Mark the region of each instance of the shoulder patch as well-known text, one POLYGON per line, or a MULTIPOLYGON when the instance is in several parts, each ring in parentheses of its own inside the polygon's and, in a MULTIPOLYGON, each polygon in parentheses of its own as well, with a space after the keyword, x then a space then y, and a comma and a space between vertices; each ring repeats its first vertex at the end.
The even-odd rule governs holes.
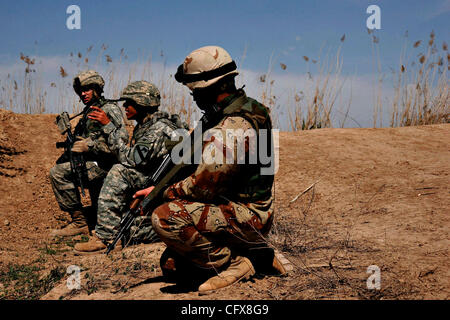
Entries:
POLYGON ((149 153, 149 147, 148 147, 144 145, 136 145, 135 149, 134 147, 133 159, 136 165, 140 165, 147 157, 149 153))

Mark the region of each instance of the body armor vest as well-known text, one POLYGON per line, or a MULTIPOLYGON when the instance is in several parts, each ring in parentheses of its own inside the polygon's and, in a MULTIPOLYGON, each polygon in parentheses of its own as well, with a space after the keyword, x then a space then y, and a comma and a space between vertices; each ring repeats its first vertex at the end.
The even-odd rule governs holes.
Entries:
POLYGON ((229 117, 242 117, 248 121, 256 132, 256 144, 255 146, 258 160, 256 164, 252 164, 246 159, 244 166, 233 185, 237 188, 231 191, 233 200, 243 202, 254 202, 260 200, 266 200, 271 197, 274 178, 274 174, 264 175, 261 174, 261 168, 268 166, 261 163, 259 154, 261 145, 266 143, 266 147, 267 156, 272 156, 272 163, 274 160, 274 149, 272 133, 272 126, 270 116, 270 112, 268 108, 257 101, 246 96, 242 89, 238 93, 238 97, 231 101, 231 103, 223 109, 223 113, 224 117, 222 121, 229 117), (261 129, 266 129, 266 135, 261 135, 261 129))

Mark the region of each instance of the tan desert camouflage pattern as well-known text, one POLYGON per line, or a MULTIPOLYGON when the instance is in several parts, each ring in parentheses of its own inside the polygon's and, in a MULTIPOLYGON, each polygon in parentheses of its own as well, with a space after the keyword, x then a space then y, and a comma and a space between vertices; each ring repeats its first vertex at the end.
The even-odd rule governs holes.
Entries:
MULTIPOLYGON (((228 52, 222 48, 218 46, 206 46, 195 50, 188 55, 185 59, 183 63, 184 74, 195 74, 216 69, 233 61, 228 52)), ((205 81, 203 80, 190 83, 186 83, 186 86, 191 89, 200 88, 204 88, 209 86, 215 83, 219 80, 228 75, 233 74, 237 75, 238 71, 234 70, 218 77, 205 81)))
POLYGON ((128 85, 122 92, 119 99, 130 99, 136 102, 138 105, 152 107, 156 107, 160 105, 160 93, 157 87, 150 83, 146 81, 137 81, 128 85))
MULTIPOLYGON (((232 253, 232 249, 237 250, 260 246, 265 243, 263 236, 269 231, 272 219, 264 224, 255 212, 249 209, 246 205, 233 202, 218 204, 206 203, 177 199, 166 203, 160 206, 153 212, 152 221, 154 229, 159 236, 168 246, 189 259, 197 265, 204 268, 219 268, 230 260, 232 253)), ((265 210, 273 212, 273 208, 270 204, 265 210)))
MULTIPOLYGON (((198 265, 207 268, 222 266, 230 260, 232 250, 241 249, 246 247, 259 246, 264 242, 262 236, 267 234, 270 229, 273 218, 274 203, 272 192, 273 176, 266 182, 256 176, 255 181, 265 189, 265 193, 257 193, 245 194, 244 189, 249 184, 247 171, 252 172, 248 165, 237 164, 237 152, 233 153, 233 163, 215 164, 200 163, 193 174, 167 188, 164 193, 164 198, 167 202, 159 207, 153 212, 152 221, 155 230, 161 239, 171 248, 180 254, 190 259, 198 265)), ((213 128, 204 133, 208 136, 208 131, 217 130, 221 131, 225 141, 227 129, 243 129, 244 131, 253 127, 250 122, 257 121, 260 127, 271 127, 268 113, 266 118, 256 118, 256 111, 252 119, 251 113, 242 111, 247 107, 266 108, 247 96, 241 90, 239 94, 226 98, 222 103, 228 106, 223 112, 229 115, 213 128), (239 99, 245 103, 238 105, 232 102, 239 99)), ((215 157, 214 150, 222 150, 221 146, 227 143, 216 139, 211 139, 204 142, 203 149, 204 158, 215 157)), ((252 152, 246 145, 246 153, 252 152)))
MULTIPOLYGON (((120 163, 113 166, 106 178, 99 197, 97 218, 96 233, 99 238, 107 241, 113 238, 120 226, 121 216, 128 208, 134 193, 149 186, 148 178, 152 174, 168 151, 165 145, 165 140, 170 139, 178 128, 187 128, 175 114, 171 116, 165 112, 158 111, 149 115, 139 124, 134 129, 131 146, 127 145, 121 137, 123 133, 111 123, 103 127, 103 131, 108 137, 108 144, 115 154, 120 163), (147 158, 138 164, 135 157, 136 148, 144 147, 148 149, 147 158)), ((150 217, 138 217, 131 229, 132 242, 150 242, 156 240, 157 236, 152 228, 150 217)))
MULTIPOLYGON (((110 150, 102 133, 101 128, 97 121, 92 120, 86 117, 92 110, 87 106, 83 115, 74 130, 74 134, 87 139, 89 150, 83 153, 86 164, 89 181, 85 181, 85 186, 89 187, 92 204, 97 205, 97 198, 104 178, 114 163, 117 163, 117 159, 114 153, 110 150)), ((73 178, 71 173, 70 162, 59 163, 52 168, 49 175, 52 187, 58 204, 63 211, 70 211, 80 209, 82 204, 79 198, 77 198, 77 193, 73 182, 73 178)), ((94 105, 100 107, 107 115, 111 121, 116 124, 120 135, 121 142, 126 144, 128 141, 128 134, 125 127, 123 115, 117 103, 110 103, 102 97, 94 105)))
POLYGON ((103 88, 105 83, 104 80, 96 71, 92 70, 88 70, 86 71, 82 71, 75 76, 73 81, 73 85, 76 92, 77 91, 76 86, 77 85, 76 80, 78 78, 81 86, 86 86, 95 84, 100 86, 100 88, 103 88))

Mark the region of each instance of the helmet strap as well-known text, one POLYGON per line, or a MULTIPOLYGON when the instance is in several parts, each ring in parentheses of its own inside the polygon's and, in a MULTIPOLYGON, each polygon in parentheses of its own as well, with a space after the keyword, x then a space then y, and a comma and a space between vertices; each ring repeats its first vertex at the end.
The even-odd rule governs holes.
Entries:
POLYGON ((182 64, 178 67, 177 72, 175 75, 175 80, 184 84, 189 83, 200 81, 207 81, 224 75, 237 69, 236 63, 232 60, 231 62, 213 70, 205 71, 200 73, 194 74, 184 74, 184 65, 182 64))

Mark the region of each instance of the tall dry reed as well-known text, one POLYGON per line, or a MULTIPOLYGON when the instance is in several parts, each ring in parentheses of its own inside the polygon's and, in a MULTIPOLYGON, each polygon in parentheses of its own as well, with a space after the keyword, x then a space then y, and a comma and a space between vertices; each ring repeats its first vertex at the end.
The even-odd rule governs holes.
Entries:
MULTIPOLYGON (((52 80, 45 79, 39 71, 39 62, 34 58, 21 54, 19 59, 24 62, 22 73, 1 78, 0 107, 21 113, 58 113, 63 111, 78 112, 84 107, 72 90, 72 77, 81 70, 92 69, 98 70, 106 80, 105 97, 114 99, 118 98, 122 89, 132 81, 147 80, 154 83, 160 89, 162 100, 162 109, 179 115, 192 126, 200 116, 200 111, 195 106, 188 90, 175 81, 171 70, 167 69, 164 51, 157 58, 139 51, 138 57, 131 62, 123 48, 117 55, 111 53, 104 43, 95 55, 94 45, 83 52, 70 53, 67 64, 58 67, 52 80)), ((390 112, 390 127, 449 122, 449 97, 447 73, 450 57, 446 42, 438 49, 434 33, 430 33, 430 38, 427 44, 417 41, 412 45, 415 52, 421 48, 426 51, 416 54, 417 61, 411 61, 411 55, 406 56, 406 44, 401 53, 399 70, 395 72, 394 95, 388 105, 383 106, 383 82, 386 77, 382 71, 379 38, 369 31, 372 38, 373 66, 375 73, 373 88, 373 127, 382 126, 382 113, 390 112)), ((306 74, 298 77, 301 87, 292 92, 276 96, 277 89, 273 72, 277 59, 270 56, 267 72, 259 77, 259 81, 261 90, 256 98, 271 109, 274 126, 282 130, 293 131, 332 127, 337 115, 341 115, 340 127, 344 127, 348 118, 361 126, 350 114, 352 99, 352 92, 350 87, 350 95, 344 97, 342 91, 347 78, 342 75, 343 59, 341 51, 345 38, 344 34, 336 51, 331 53, 331 49, 322 57, 322 48, 316 59, 305 56, 301 57, 306 65, 306 74)), ((285 63, 279 63, 283 73, 290 69, 285 63)), ((239 66, 241 70, 246 53, 245 49, 239 66)))
POLYGON ((447 76, 447 72, 449 68, 450 57, 447 44, 443 42, 441 48, 438 47, 434 32, 431 32, 427 43, 425 45, 421 40, 414 42, 413 46, 414 56, 417 60, 410 61, 411 57, 407 56, 406 45, 402 51, 399 70, 395 72, 396 80, 394 97, 391 110, 390 126, 393 127, 446 123, 450 123, 450 104, 449 85, 447 76), (424 50, 417 54, 418 49, 424 50))

